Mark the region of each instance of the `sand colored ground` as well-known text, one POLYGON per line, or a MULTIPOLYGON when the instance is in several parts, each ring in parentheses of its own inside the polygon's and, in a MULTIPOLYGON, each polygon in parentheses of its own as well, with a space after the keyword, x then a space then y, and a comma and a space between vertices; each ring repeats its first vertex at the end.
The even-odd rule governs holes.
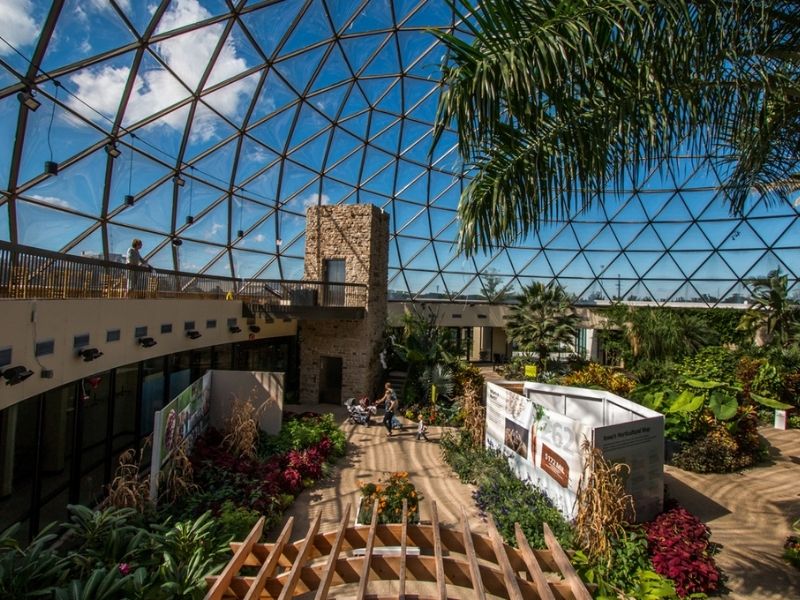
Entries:
MULTIPOLYGON (((740 473, 723 475, 700 475, 666 466, 665 480, 670 494, 711 527, 712 541, 722 546, 716 559, 728 578, 729 598, 733 600, 767 600, 800 599, 800 573, 781 559, 783 541, 791 531, 792 517, 800 517, 800 431, 764 429, 763 433, 772 446, 772 458, 770 463, 740 473)), ((422 520, 430 520, 430 499, 436 500, 441 524, 454 526, 459 523, 462 508, 466 511, 473 531, 485 533, 486 527, 472 499, 473 487, 460 482, 442 460, 438 441, 444 430, 432 426, 429 431, 431 442, 415 441, 415 425, 405 420, 405 429, 388 438, 377 417, 371 427, 342 423, 349 442, 349 455, 339 462, 330 477, 302 493, 286 515, 296 517, 292 540, 303 538, 310 522, 318 513, 322 513, 321 531, 336 529, 340 521, 346 504, 351 501, 354 512, 359 498, 358 481, 375 481, 390 471, 408 471, 410 479, 425 498, 420 507, 422 520)), ((331 407, 340 422, 347 417, 343 408, 331 407)), ((280 533, 278 528, 267 537, 271 541, 280 533)))

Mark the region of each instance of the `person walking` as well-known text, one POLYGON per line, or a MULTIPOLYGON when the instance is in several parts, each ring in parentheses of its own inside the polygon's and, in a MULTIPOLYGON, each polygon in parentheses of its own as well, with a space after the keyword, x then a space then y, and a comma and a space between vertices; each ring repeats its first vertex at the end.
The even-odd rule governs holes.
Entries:
POLYGON ((144 273, 142 267, 152 271, 152 266, 143 258, 140 252, 143 245, 142 241, 138 238, 134 238, 131 243, 131 247, 127 250, 126 261, 127 265, 134 268, 128 269, 128 296, 137 295, 144 290, 144 273))
POLYGON ((393 427, 394 413, 397 409, 398 401, 396 394, 393 389, 390 382, 386 382, 384 395, 376 401, 376 405, 383 404, 385 409, 385 413, 382 422, 386 428, 388 437, 393 435, 393 427))
POLYGON ((427 427, 424 422, 423 415, 420 413, 418 417, 418 424, 416 438, 418 442, 422 437, 426 441, 430 441, 427 436, 426 431, 427 433, 427 427))

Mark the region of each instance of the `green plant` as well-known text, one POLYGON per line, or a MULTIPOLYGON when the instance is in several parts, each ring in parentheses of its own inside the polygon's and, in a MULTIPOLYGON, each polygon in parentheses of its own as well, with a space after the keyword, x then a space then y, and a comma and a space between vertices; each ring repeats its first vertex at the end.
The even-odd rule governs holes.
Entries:
POLYGON ((364 524, 371 523, 375 502, 377 502, 378 524, 402 522, 402 510, 403 500, 407 502, 408 521, 414 523, 419 521, 419 502, 423 496, 417 492, 414 485, 409 481, 407 472, 395 472, 389 474, 386 478, 376 483, 359 483, 361 494, 361 502, 358 522, 364 524))
POLYGON ((236 540, 244 540, 261 516, 257 511, 240 506, 236 506, 231 500, 227 500, 222 505, 219 516, 216 519, 216 526, 223 535, 231 536, 236 540))
POLYGON ((14 537, 20 525, 15 525, 0 533, 0 598, 46 598, 52 594, 66 574, 62 558, 51 548, 57 536, 51 532, 53 528, 49 526, 33 539, 27 548, 23 548, 14 537))
POLYGON ((755 340, 759 335, 762 331, 764 345, 787 346, 797 339, 800 328, 800 312, 796 303, 788 296, 788 275, 782 275, 779 270, 773 270, 768 273, 766 277, 750 279, 749 283, 753 291, 750 301, 750 307, 742 317, 738 329, 750 333, 755 340))
POLYGON ((636 386, 636 382, 622 373, 596 363, 589 363, 585 368, 568 374, 561 378, 563 385, 603 389, 623 397, 628 397, 636 386))
POLYGON ((507 337, 523 351, 536 354, 538 362, 543 372, 546 368, 550 353, 557 352, 574 341, 577 330, 577 325, 580 319, 574 312, 569 294, 559 285, 553 282, 547 285, 535 281, 524 289, 518 305, 513 305, 506 325, 507 337))
POLYGON ((71 581, 68 586, 55 591, 55 600, 116 600, 124 596, 124 589, 128 582, 130 576, 123 576, 117 567, 98 568, 91 573, 86 581, 76 580, 71 581))

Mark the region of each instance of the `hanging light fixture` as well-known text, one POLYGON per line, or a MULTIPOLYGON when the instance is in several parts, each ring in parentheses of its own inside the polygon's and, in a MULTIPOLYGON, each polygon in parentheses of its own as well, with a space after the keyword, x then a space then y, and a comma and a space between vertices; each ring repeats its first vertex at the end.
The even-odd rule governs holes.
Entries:
POLYGON ((36 99, 32 90, 25 90, 17 94, 18 100, 31 111, 34 112, 41 106, 41 102, 36 99))
POLYGON ((44 162, 44 172, 49 175, 58 175, 59 167, 57 162, 53 160, 53 150, 51 136, 52 128, 59 90, 61 85, 57 80, 53 80, 53 84, 55 85, 55 98, 53 102, 47 133, 47 140, 50 160, 44 162))
MULTIPOLYGON (((244 231, 242 223, 243 219, 244 199, 239 197, 239 228, 237 231, 237 237, 241 239, 244 235, 244 231)), ((244 188, 240 188, 241 191, 244 191, 244 188)))
POLYGON ((135 198, 132 192, 132 184, 133 162, 133 157, 136 135, 131 133, 131 149, 129 159, 129 169, 128 192, 124 197, 124 203, 128 206, 133 206, 135 202, 135 198))
POLYGON ((194 179, 193 174, 193 167, 190 167, 192 174, 189 181, 189 192, 188 209, 188 213, 185 220, 187 225, 194 223, 194 218, 192 214, 193 183, 194 179))
POLYGON ((117 147, 114 141, 105 144, 105 149, 108 155, 112 158, 117 158, 121 155, 121 151, 117 147))

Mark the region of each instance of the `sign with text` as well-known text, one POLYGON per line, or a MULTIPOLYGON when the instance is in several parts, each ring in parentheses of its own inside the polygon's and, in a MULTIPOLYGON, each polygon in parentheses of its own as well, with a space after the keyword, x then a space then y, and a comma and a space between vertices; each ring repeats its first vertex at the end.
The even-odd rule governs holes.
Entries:
POLYGON ((581 447, 584 442, 601 449, 607 459, 613 462, 624 462, 632 468, 625 488, 633 495, 639 521, 648 520, 660 511, 663 501, 663 416, 634 403, 604 391, 526 383, 523 396, 495 383, 486 383, 486 445, 503 451, 517 475, 545 492, 566 518, 574 518, 577 492, 584 465, 581 447))

